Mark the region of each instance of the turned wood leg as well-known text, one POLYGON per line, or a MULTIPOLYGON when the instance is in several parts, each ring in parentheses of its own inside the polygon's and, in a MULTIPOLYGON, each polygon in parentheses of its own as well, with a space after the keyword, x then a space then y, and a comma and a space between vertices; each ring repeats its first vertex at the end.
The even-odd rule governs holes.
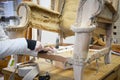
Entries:
POLYGON ((84 64, 88 54, 90 39, 90 32, 93 31, 94 28, 84 28, 76 27, 72 27, 72 29, 75 33, 75 39, 74 48, 73 63, 74 77, 75 80, 84 80, 83 77, 84 65, 86 64, 84 64))
POLYGON ((104 60, 105 60, 105 64, 109 64, 111 61, 111 52, 110 54, 112 40, 111 31, 112 33, 112 25, 108 25, 108 27, 106 27, 106 47, 109 47, 110 48, 109 52, 105 55, 104 60))

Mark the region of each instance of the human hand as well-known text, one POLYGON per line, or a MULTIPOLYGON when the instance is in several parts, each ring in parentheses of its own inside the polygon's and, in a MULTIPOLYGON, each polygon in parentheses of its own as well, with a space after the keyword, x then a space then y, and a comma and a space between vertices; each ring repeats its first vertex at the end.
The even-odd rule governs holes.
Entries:
POLYGON ((41 42, 38 41, 36 42, 35 51, 39 51, 38 52, 42 50, 44 47, 41 43, 41 42))
POLYGON ((36 42, 35 51, 37 51, 39 53, 49 53, 47 52, 51 53, 54 53, 54 47, 51 45, 46 45, 40 44, 42 43, 38 41, 36 42))
POLYGON ((46 47, 44 47, 41 51, 40 49, 39 53, 53 53, 54 52, 54 48, 52 46, 48 46, 46 47))

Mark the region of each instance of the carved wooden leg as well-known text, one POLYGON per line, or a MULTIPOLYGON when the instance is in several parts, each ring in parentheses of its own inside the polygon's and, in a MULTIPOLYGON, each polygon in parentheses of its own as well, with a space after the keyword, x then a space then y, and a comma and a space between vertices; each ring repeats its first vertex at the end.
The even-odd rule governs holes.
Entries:
POLYGON ((75 33, 75 39, 74 50, 74 54, 73 58, 74 62, 73 63, 74 77, 75 80, 84 80, 83 77, 83 75, 84 63, 87 57, 89 47, 90 39, 90 32, 93 31, 94 28, 93 27, 91 28, 84 28, 76 27, 72 27, 72 29, 75 33))
MULTIPOLYGON (((111 50, 111 46, 112 36, 111 37, 112 30, 112 25, 108 25, 106 28, 106 47, 109 47, 111 50)), ((111 61, 111 53, 109 51, 109 53, 105 55, 104 60, 105 60, 105 64, 109 64, 111 61)))

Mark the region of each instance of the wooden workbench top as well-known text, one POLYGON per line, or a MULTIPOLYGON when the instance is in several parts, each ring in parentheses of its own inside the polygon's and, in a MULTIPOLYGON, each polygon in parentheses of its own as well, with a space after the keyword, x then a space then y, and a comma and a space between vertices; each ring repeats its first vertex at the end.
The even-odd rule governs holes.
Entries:
MULTIPOLYGON (((98 60, 99 65, 98 63, 99 67, 97 67, 95 61, 85 66, 84 73, 84 80, 104 80, 102 79, 107 80, 112 80, 117 76, 119 77, 118 71, 120 67, 120 56, 112 55, 112 59, 111 64, 109 64, 105 65, 103 60, 103 56, 99 62, 98 60), (110 74, 114 75, 112 77, 108 78, 107 77, 110 75, 112 75, 110 74), (112 73, 113 73, 115 74, 112 74, 112 73), (106 77, 107 79, 105 79, 106 77)), ((47 62, 44 61, 46 60, 40 60, 40 66, 42 67, 40 67, 43 73, 48 71, 49 72, 51 76, 51 80, 74 80, 73 77, 74 77, 73 74, 73 69, 65 70, 58 68, 55 67, 51 64, 47 62)), ((4 75, 8 74, 11 75, 9 74, 15 70, 12 68, 4 68, 3 71, 4 75)), ((16 79, 19 80, 21 79, 16 79)), ((36 78, 35 80, 37 80, 36 78)), ((119 80, 120 78, 118 79, 119 80)))

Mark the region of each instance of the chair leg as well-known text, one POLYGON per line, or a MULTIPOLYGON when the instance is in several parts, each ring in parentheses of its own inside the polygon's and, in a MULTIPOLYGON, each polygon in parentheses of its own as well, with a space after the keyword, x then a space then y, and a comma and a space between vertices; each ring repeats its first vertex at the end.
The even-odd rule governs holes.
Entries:
POLYGON ((94 28, 75 28, 73 27, 72 29, 75 33, 75 37, 74 50, 73 61, 74 59, 73 63, 74 77, 75 80, 84 80, 83 77, 83 73, 85 64, 84 64, 88 54, 90 39, 90 32, 93 31, 94 28))
MULTIPOLYGON (((109 47, 111 49, 112 35, 111 37, 112 29, 112 25, 108 25, 106 28, 106 47, 109 47)), ((111 56, 110 49, 109 51, 105 56, 104 58, 105 64, 110 64, 111 62, 111 56)))

